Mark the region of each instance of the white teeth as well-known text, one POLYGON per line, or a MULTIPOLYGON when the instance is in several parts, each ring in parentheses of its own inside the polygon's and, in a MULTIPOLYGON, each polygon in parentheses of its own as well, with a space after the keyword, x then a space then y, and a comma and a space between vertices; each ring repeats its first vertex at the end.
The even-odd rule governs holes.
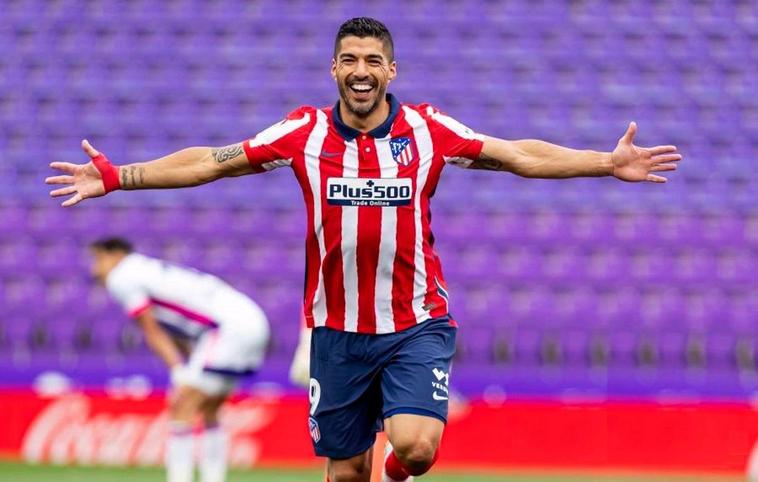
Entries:
POLYGON ((350 87, 354 90, 361 92, 367 92, 371 90, 373 86, 366 84, 354 84, 350 87))

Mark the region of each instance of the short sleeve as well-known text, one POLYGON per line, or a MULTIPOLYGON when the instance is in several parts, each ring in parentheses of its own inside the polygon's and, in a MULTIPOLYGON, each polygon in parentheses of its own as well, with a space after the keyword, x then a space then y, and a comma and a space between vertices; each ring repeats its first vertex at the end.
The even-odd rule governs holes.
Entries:
POLYGON ((480 155, 483 147, 484 136, 475 132, 468 127, 430 105, 423 105, 422 109, 427 120, 436 150, 440 151, 446 163, 465 168, 469 167, 480 155))
POLYGON ((312 125, 315 120, 315 109, 311 107, 302 107, 287 115, 284 120, 265 129, 252 138, 243 142, 243 147, 252 170, 256 173, 266 172, 277 168, 291 165, 293 159, 298 153, 303 151, 309 130, 308 126, 312 125))
POLYGON ((106 286, 109 292, 122 307, 130 317, 135 318, 149 308, 151 304, 150 296, 138 278, 129 273, 118 271, 113 271, 107 280, 106 286))

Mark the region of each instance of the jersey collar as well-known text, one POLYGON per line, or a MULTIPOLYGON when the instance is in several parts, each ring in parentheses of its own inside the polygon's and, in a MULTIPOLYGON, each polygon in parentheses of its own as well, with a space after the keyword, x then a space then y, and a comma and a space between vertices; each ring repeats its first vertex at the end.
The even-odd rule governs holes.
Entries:
MULTIPOLYGON (((400 103, 393 94, 388 93, 385 98, 390 104, 390 112, 386 120, 379 126, 368 132, 373 138, 383 138, 389 135, 393 123, 400 109, 400 103)), ((332 109, 332 119, 335 126, 340 135, 347 141, 351 141, 358 137, 361 133, 360 131, 344 124, 341 118, 339 106, 339 100, 332 109)))

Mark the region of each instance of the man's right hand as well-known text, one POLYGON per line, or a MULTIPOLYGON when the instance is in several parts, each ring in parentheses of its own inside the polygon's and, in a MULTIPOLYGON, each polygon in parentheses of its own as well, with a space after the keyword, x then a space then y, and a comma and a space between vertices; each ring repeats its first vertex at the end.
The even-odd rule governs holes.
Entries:
POLYGON ((55 198, 74 194, 62 203, 63 207, 73 206, 85 199, 103 196, 106 192, 102 176, 91 160, 100 154, 87 140, 82 140, 82 148, 89 157, 91 161, 86 164, 76 164, 65 162, 52 162, 49 166, 65 174, 46 178, 45 183, 53 185, 58 184, 66 186, 51 191, 50 195, 55 198))

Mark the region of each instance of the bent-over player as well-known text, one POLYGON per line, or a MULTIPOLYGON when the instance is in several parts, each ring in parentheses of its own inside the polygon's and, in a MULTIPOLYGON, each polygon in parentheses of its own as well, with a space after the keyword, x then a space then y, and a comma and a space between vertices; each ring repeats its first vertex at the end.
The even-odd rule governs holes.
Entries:
POLYGON ((223 482, 226 472, 227 440, 218 422, 218 411, 240 378, 253 373, 262 363, 269 336, 269 326, 265 315, 258 305, 248 297, 217 277, 133 252, 131 244, 126 240, 118 238, 97 240, 91 244, 92 274, 109 292, 137 323, 144 333, 146 344, 169 366, 172 389, 169 399, 169 432, 166 451, 167 482, 191 482, 193 475, 193 426, 199 416, 204 425, 201 450, 200 471, 202 482, 223 482), (186 359, 183 348, 188 346, 186 359))

